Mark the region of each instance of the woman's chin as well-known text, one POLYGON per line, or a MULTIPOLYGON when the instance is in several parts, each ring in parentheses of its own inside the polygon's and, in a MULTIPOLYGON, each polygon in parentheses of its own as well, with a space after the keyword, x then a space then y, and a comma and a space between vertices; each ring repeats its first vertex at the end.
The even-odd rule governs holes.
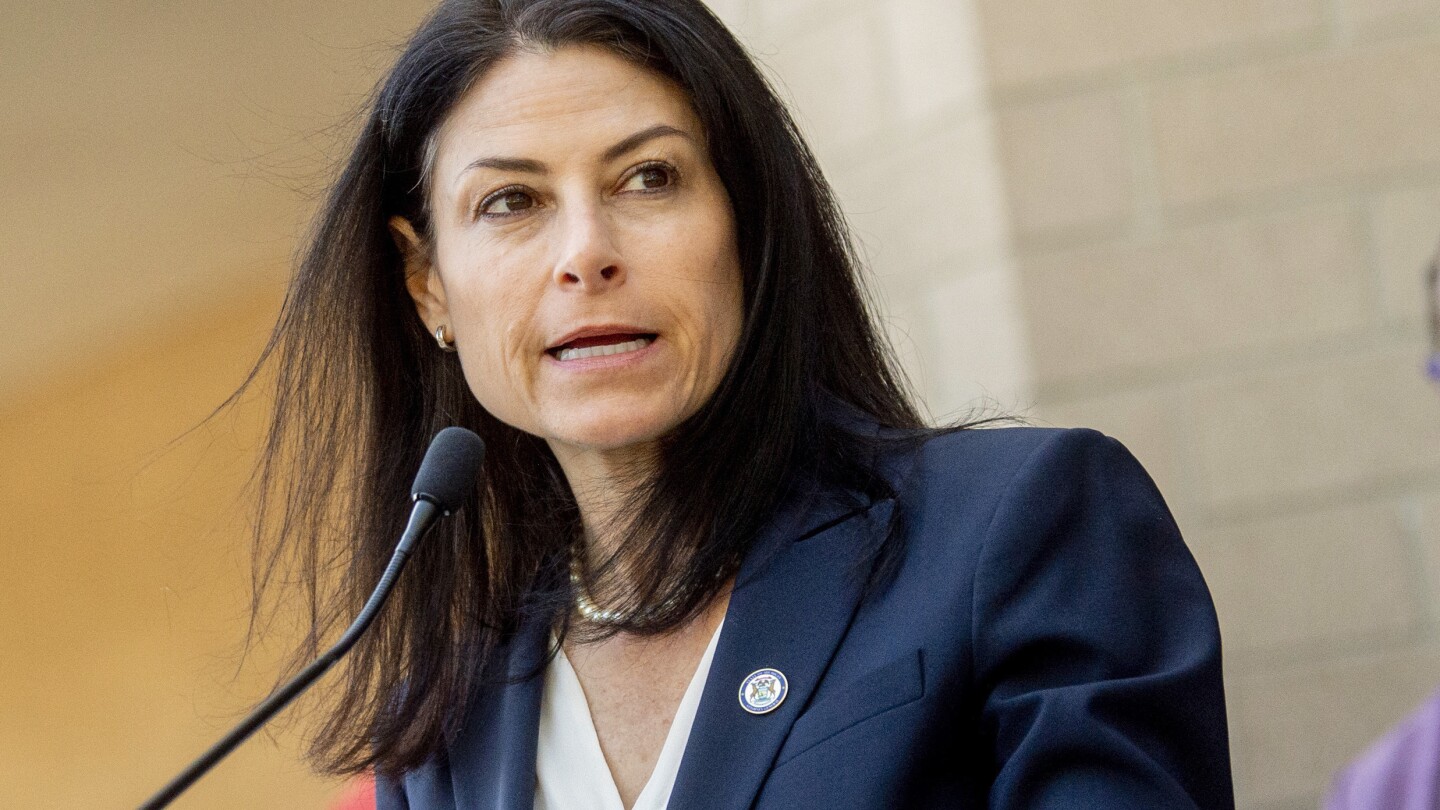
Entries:
MULTIPOLYGON (((678 420, 664 419, 642 413, 626 412, 615 414, 585 414, 553 426, 545 434, 552 446, 561 445, 571 453, 623 453, 629 451, 646 451, 678 424, 678 420)), ((557 452, 561 452, 561 447, 556 447, 557 452)))

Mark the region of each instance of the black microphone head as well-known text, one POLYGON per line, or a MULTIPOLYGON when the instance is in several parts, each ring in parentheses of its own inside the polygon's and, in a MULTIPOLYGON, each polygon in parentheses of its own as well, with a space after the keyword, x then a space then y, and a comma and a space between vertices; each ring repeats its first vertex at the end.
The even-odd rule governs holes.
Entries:
POLYGON ((412 499, 424 498, 438 505, 447 514, 459 508, 466 494, 474 488, 484 456, 484 443, 476 434, 464 428, 453 426, 442 429, 432 440, 412 486, 412 499))

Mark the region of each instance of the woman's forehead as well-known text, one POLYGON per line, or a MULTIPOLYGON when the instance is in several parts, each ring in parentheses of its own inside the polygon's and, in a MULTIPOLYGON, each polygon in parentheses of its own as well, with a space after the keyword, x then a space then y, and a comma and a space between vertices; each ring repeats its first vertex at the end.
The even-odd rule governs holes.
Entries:
POLYGON ((700 125, 684 91, 671 80, 598 46, 569 46, 541 52, 522 50, 500 61, 460 99, 440 129, 436 169, 443 185, 473 160, 490 156, 539 160, 557 157, 598 156, 620 139, 646 126, 668 125, 701 140, 700 125))

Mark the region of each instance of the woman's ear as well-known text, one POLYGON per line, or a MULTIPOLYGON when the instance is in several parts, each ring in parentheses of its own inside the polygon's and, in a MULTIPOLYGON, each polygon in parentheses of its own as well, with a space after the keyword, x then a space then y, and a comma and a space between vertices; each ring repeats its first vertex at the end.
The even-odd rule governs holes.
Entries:
POLYGON ((406 287, 428 332, 432 333, 441 325, 449 326, 448 306, 438 272, 430 258, 430 253, 408 220, 398 215, 391 217, 388 223, 389 230, 403 258, 406 287))

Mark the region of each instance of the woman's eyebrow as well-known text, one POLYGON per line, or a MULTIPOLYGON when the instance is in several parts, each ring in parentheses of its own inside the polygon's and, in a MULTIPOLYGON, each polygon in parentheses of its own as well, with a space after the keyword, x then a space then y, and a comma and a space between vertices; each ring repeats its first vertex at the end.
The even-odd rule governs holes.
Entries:
POLYGON ((651 140, 661 137, 677 135, 694 141, 690 134, 673 126, 662 124, 658 124, 639 131, 627 137, 605 151, 602 157, 605 162, 611 161, 635 149, 651 140))
MULTIPOLYGON (((658 124, 639 131, 623 139, 605 150, 601 157, 603 162, 612 161, 621 156, 656 138, 671 136, 680 136, 693 141, 693 137, 689 133, 667 124, 658 124)), ((536 174, 543 174, 549 171, 548 166, 540 161, 525 158, 503 157, 487 157, 474 160, 465 166, 456 177, 456 183, 469 172, 478 168, 489 168, 498 170, 536 174)))

